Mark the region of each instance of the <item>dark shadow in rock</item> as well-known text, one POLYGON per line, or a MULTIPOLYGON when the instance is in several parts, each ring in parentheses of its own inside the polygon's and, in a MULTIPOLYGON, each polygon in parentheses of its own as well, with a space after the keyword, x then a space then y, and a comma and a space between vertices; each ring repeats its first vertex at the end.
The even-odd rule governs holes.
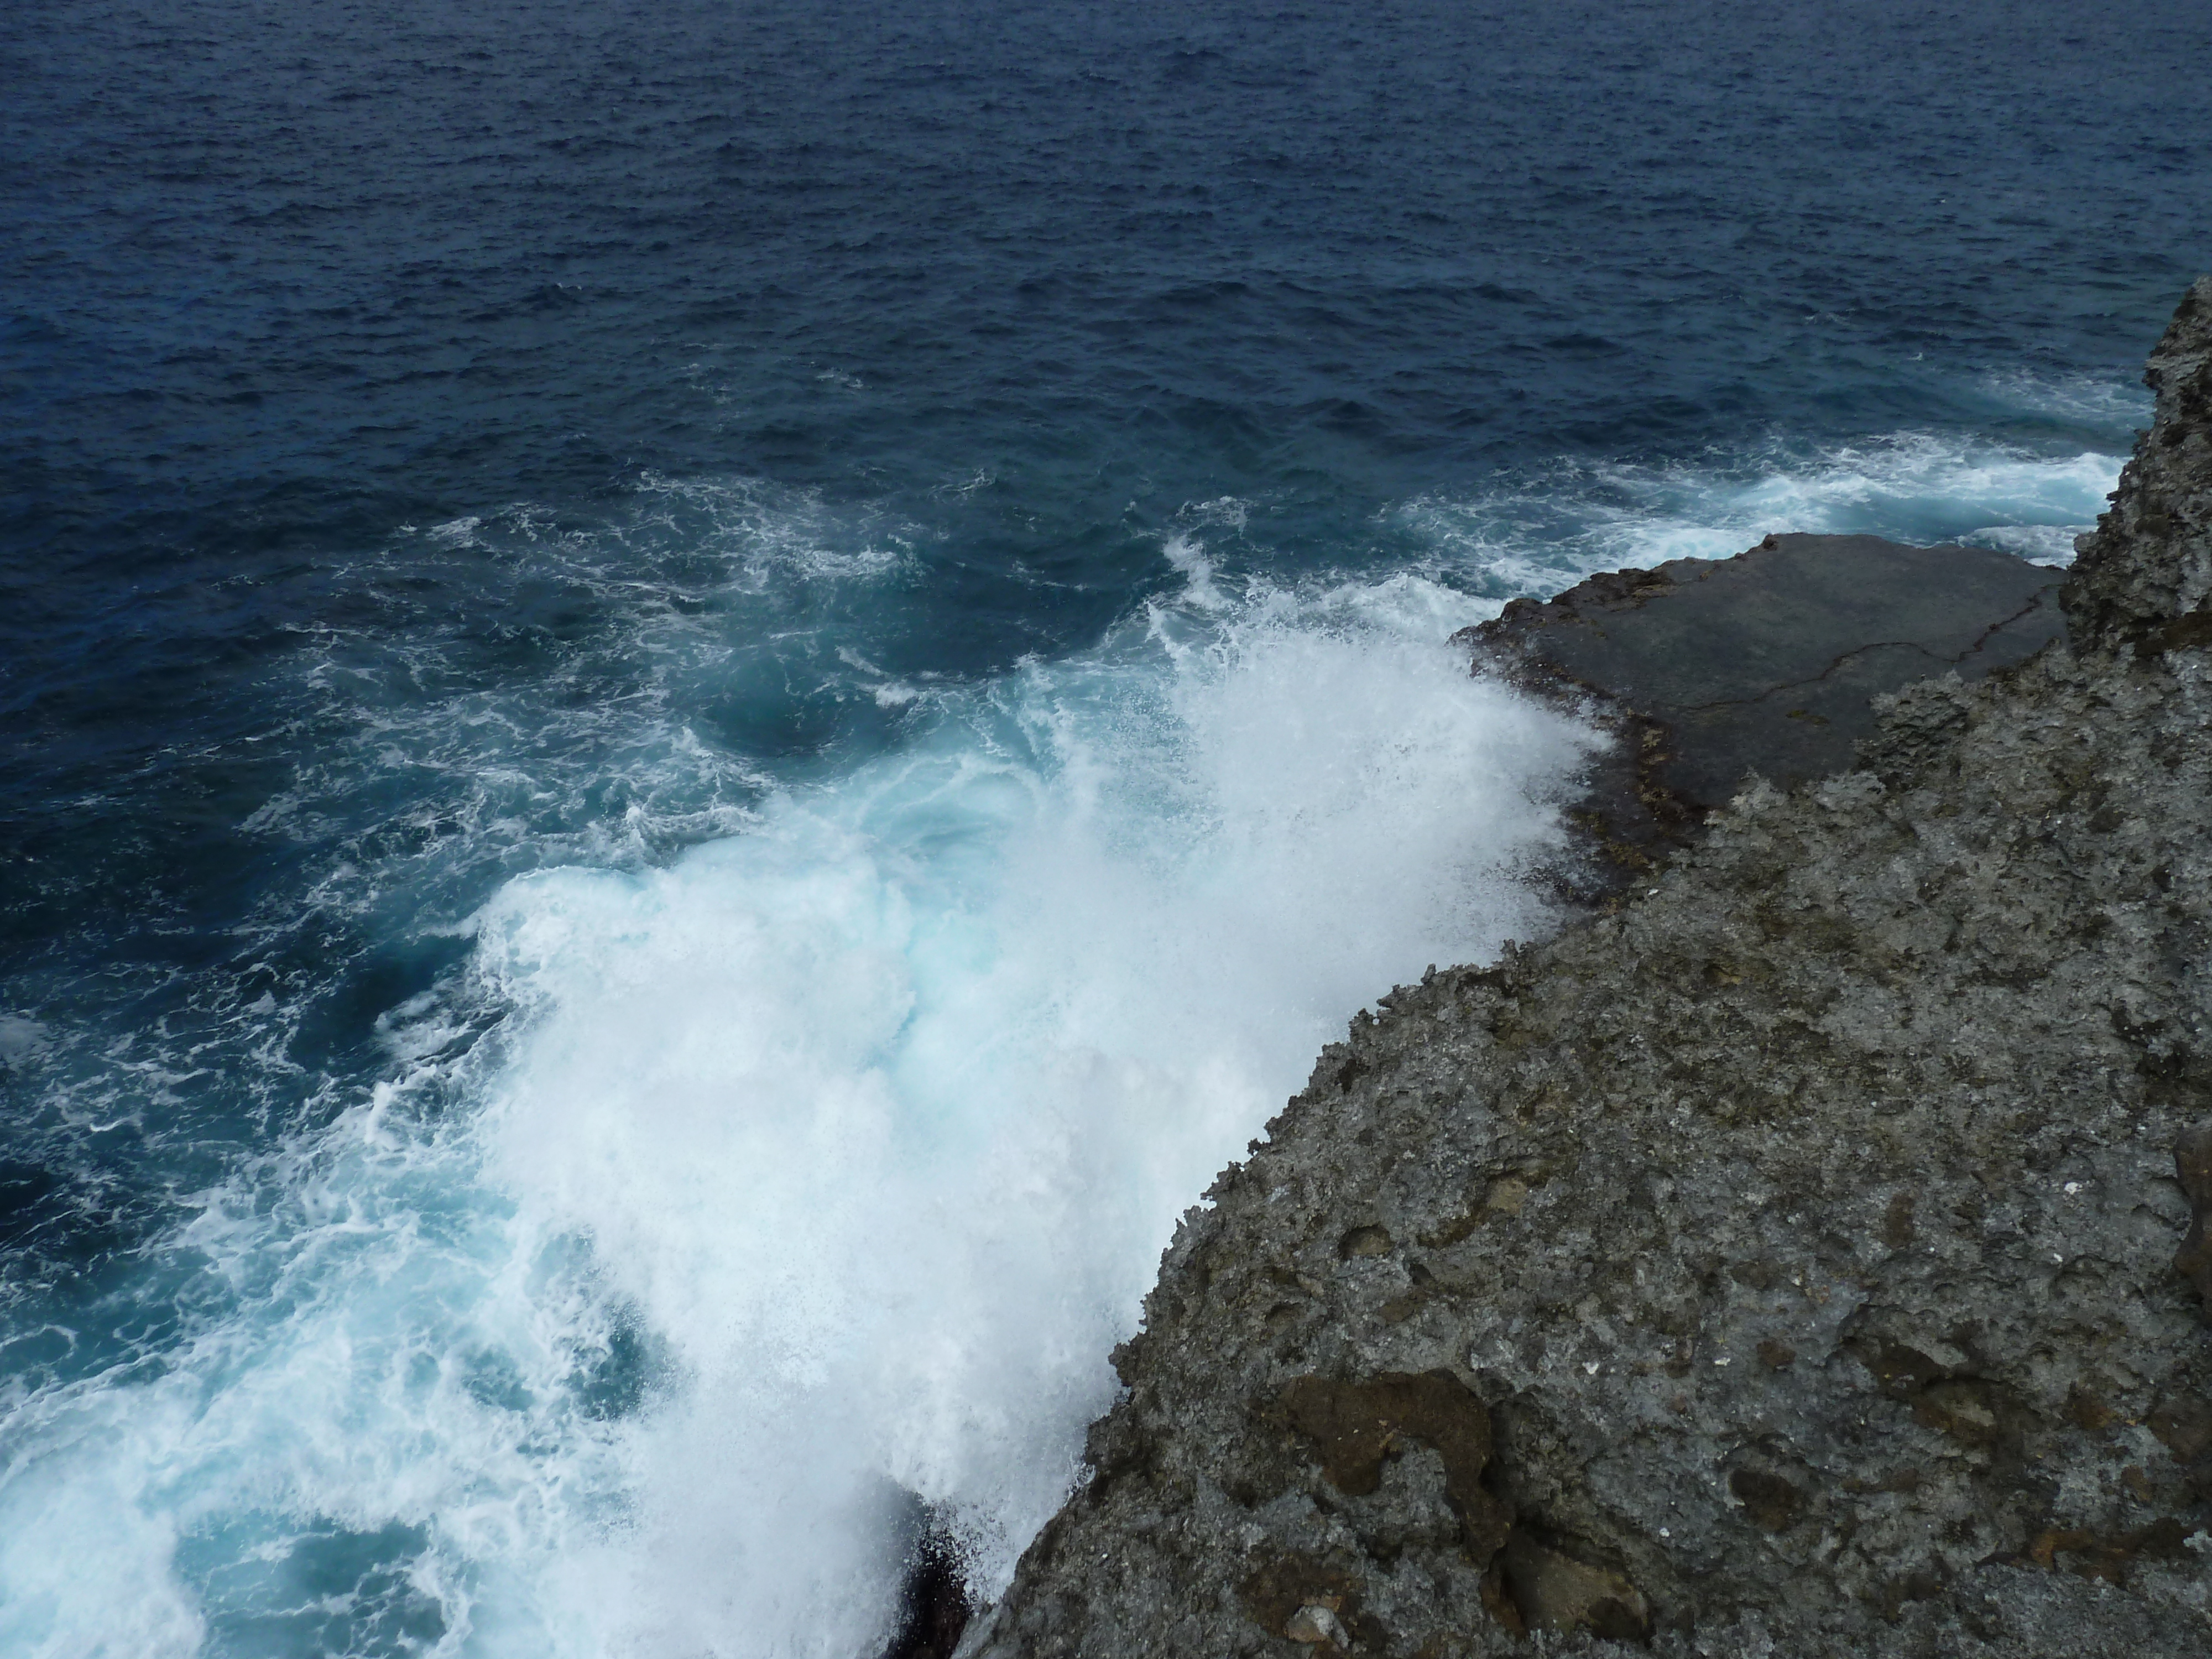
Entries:
POLYGON ((2177 1173, 2191 1210, 2190 1227, 2174 1261, 2174 1267, 2195 1286, 2209 1315, 2212 1313, 2212 1121, 2196 1125, 2179 1139, 2175 1151, 2177 1173))
POLYGON ((1626 1643, 1647 1642, 1653 1625, 1645 1597, 1620 1571, 1595 1563, 1546 1540, 1525 1526, 1516 1528, 1504 1543, 1502 1558, 1504 1582, 1527 1630, 1562 1635, 1584 1630, 1605 1640, 1626 1643))
POLYGON ((901 1490, 896 1524, 908 1542, 897 1626, 879 1659, 951 1659, 975 1610, 957 1546, 941 1519, 919 1495, 901 1490))
POLYGON ((1687 560, 1593 577, 1549 601, 1515 600, 1498 619, 1454 636, 1474 651, 1476 668, 1593 715, 1615 738, 1571 816, 1585 834, 1590 857, 1566 884, 1574 897, 1602 901, 1692 839, 1753 773, 1783 787, 1850 769, 1857 743, 1875 732, 1874 696, 1948 671, 1970 680, 2021 661, 2066 631, 2056 596, 2062 573, 1984 548, 1914 548, 1867 536, 1774 535, 1731 560, 1687 560))

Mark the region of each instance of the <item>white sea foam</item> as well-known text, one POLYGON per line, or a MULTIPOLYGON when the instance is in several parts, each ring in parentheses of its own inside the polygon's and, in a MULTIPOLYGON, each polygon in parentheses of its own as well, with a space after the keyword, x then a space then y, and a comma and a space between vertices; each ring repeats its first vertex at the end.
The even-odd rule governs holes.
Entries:
POLYGON ((178 1654, 240 1642, 283 1607, 294 1646, 386 1645, 410 1629, 425 1651, 492 1655, 857 1655, 884 1632, 898 1576, 892 1483, 942 1506, 992 1589, 1073 1478, 1082 1427, 1111 1397, 1105 1353, 1128 1330, 1176 1217, 1292 1090, 1352 1008, 1431 963, 1478 958, 1546 925, 1521 869, 1556 833, 1552 797, 1583 750, 1578 729, 1468 676, 1443 636, 1496 608, 1413 575, 1292 590, 1231 582, 1189 536, 1171 550, 1186 585, 1084 654, 964 690, 913 686, 907 742, 832 781, 766 794, 738 833, 665 863, 550 870, 510 882, 470 923, 476 948, 460 974, 379 1023, 395 1074, 323 1130, 212 1190, 173 1254, 210 1311, 155 1377, 54 1388, 10 1411, 0 1485, 0 1648, 36 1655, 178 1654), (335 1551, 353 1589, 318 1600, 313 1565, 335 1551))
POLYGON ((2075 540, 2093 526, 2087 524, 2065 524, 2058 525, 1996 525, 1983 526, 1959 538, 1966 543, 1987 546, 2011 553, 2029 562, 2053 567, 2065 567, 2074 562, 2075 540))
POLYGON ((1984 374, 1979 388, 2001 413, 2064 425, 2124 440, 2135 428, 2148 426, 2154 408, 2150 396, 2138 380, 2075 372, 2060 374, 2015 366, 1984 374))
POLYGON ((24 1014, 0 1013, 0 1063, 32 1056, 46 1047, 49 1040, 48 1029, 40 1022, 24 1014))
POLYGON ((1468 497, 1423 496, 1396 509, 1392 516, 1458 570, 1505 592, 1556 592, 1594 571, 1655 565, 1676 557, 1722 558, 1741 552, 1768 532, 1869 533, 1919 544, 1955 541, 1996 547, 2044 563, 2069 562, 2073 538, 2092 527, 2125 457, 2089 450, 2054 457, 1923 434, 1905 434, 1808 453, 1778 447, 1708 465, 1687 463, 1662 466, 1601 464, 1561 469, 1468 497))
POLYGON ((957 1516, 991 1586, 1064 1493, 1082 1425, 1109 1397, 1103 1354, 1125 1333, 1176 1213, 1288 1093, 1346 1009, 1430 963, 1480 956, 1541 922, 1513 866, 1551 834, 1542 790, 1578 752, 1569 727, 1467 677, 1449 653, 1343 621, 1345 595, 1251 597, 1225 628, 1176 606, 1088 660, 1029 669, 982 696, 954 702, 930 739, 816 796, 779 799, 759 830, 640 877, 557 872, 511 886, 482 918, 483 970, 538 1006, 534 1035, 496 1093, 490 1161, 533 1248, 586 1236, 603 1273, 665 1342, 679 1388, 638 1438, 629 1582, 604 1598, 605 1642, 647 1608, 696 1644, 775 1633, 768 1650, 858 1651, 890 1587, 863 1515, 894 1480, 957 1516), (720 1595, 692 1595, 707 1563, 720 1595))
MULTIPOLYGON (((1708 468, 1595 467, 1390 515, 1429 550, 1417 571, 1282 587, 1238 575, 1251 510, 1231 497, 1187 508, 1161 550, 1180 586, 1090 651, 970 687, 890 672, 846 635, 764 625, 911 574, 915 526, 742 483, 643 481, 630 519, 578 532, 526 507, 424 532, 430 545, 581 589, 625 627, 564 647, 542 687, 470 684, 457 647, 410 636, 392 665, 333 635, 308 682, 355 739, 327 747, 242 828, 319 859, 303 910, 473 941, 463 967, 375 1023, 388 1080, 200 1198, 198 1221, 162 1246, 155 1298, 189 1316, 155 1368, 9 1393, 0 1413, 0 1650, 50 1656, 301 1650, 529 1656, 865 1655, 891 1615, 902 1486, 951 1518, 988 1590, 1060 1498, 1175 1217, 1289 1094, 1348 1012, 1389 985, 1545 926, 1519 864, 1551 843, 1551 791, 1583 752, 1576 730, 1468 677, 1442 640, 1511 592, 1558 588, 1589 569, 1737 550, 1768 529, 1871 530, 1918 541, 1965 535, 2048 557, 2100 505, 2118 457, 2044 458, 1904 440, 1708 468), (717 690, 792 665, 899 720, 889 752, 801 786, 702 741, 686 722, 717 690), (447 869, 509 854, 569 861, 510 882, 471 918, 444 909, 447 869), (403 806, 366 839, 352 803, 399 778, 403 806)), ((157 1045, 49 1102, 63 1118, 106 1127, 177 1084, 157 1045)), ((28 1066, 75 1040, 7 1014, 0 1052, 28 1066)), ((296 996, 240 998, 237 1018, 289 1031, 296 996)))

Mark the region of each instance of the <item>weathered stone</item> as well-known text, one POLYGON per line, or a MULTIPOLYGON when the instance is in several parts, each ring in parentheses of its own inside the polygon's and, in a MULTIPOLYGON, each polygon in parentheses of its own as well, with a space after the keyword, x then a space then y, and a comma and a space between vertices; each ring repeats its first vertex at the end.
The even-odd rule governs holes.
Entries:
POLYGON ((2179 1178, 2191 1210, 2190 1228, 2175 1258, 2175 1267, 2193 1283, 2209 1313, 2212 1313, 2212 1122, 2197 1125, 2178 1139, 2175 1157, 2179 1178))
POLYGON ((2182 299, 2172 325, 2151 356, 2145 378, 2158 398, 2150 440, 2139 445, 2097 530, 2077 541, 2077 562, 2064 599, 2065 610, 2087 643, 2106 649, 2131 648, 2148 656, 2212 644, 2212 276, 2202 277, 2182 299))
POLYGON ((1806 1504, 1806 1492, 1780 1475, 1753 1468, 1740 1468, 1730 1474, 1728 1486, 1755 1523, 1769 1532, 1783 1532, 1802 1518, 1806 1504))
POLYGON ((1613 1570, 1589 1563, 1544 1544, 1523 1531, 1515 1534, 1504 1545, 1504 1578, 1527 1630, 1559 1633, 1583 1631, 1616 1640, 1642 1642, 1650 1633, 1650 1613, 1642 1595, 1625 1576, 1613 1570))
POLYGON ((2212 486, 2212 402, 2187 390, 2212 346, 2212 287, 2160 345, 2160 412, 2066 602, 2074 639, 1972 684, 1947 675, 1887 700, 1855 771, 1796 787, 1754 785, 1620 908, 1483 969, 1437 971, 1382 1000, 1177 1232, 1138 1336, 1115 1357, 1128 1392, 1091 1435, 1092 1477, 1039 1539, 963 1654, 1507 1656, 1532 1650, 1889 1659, 2036 1655, 2193 1659, 2212 1647, 2212 1324, 2189 1277, 2203 1243, 2203 1160, 2191 1134, 2212 1112, 2212 654, 2170 627, 2201 602, 2189 516, 2212 486))
POLYGON ((1615 739, 1595 762, 1573 818, 1587 832, 1586 864, 1567 873, 1567 886, 1587 897, 1621 885, 1696 838, 1711 816, 1754 776, 1786 787, 1848 769, 1856 744, 1875 730, 1875 697, 1946 670, 1970 680, 2021 661, 2065 632, 2057 599, 2060 574, 1984 548, 1915 548, 1868 536, 1771 535, 1747 553, 1721 562, 1691 559, 1593 577, 1549 601, 1515 600, 1500 617, 1454 636, 1473 650, 1477 666, 1589 716, 1615 739))
POLYGON ((1330 1601, 1304 1603, 1287 1620, 1284 1632, 1288 1639, 1303 1644, 1325 1644, 1332 1647, 1348 1650, 1351 1641, 1330 1601))
POLYGON ((1295 1553, 1267 1564, 1247 1577, 1240 1589, 1240 1600, 1247 1618, 1263 1630, 1294 1641, 1322 1641, 1349 1647, 1340 1614, 1348 1612, 1356 1615, 1359 1602, 1357 1581, 1315 1558, 1295 1553), (1325 1630, 1318 1615, 1330 1615, 1325 1630))
POLYGON ((1393 1242, 1387 1230, 1378 1226, 1367 1225, 1352 1229, 1346 1234, 1340 1245, 1340 1254, 1346 1259, 1378 1256, 1389 1254, 1393 1247, 1393 1242))
POLYGON ((1346 1383, 1314 1376, 1296 1378, 1283 1391, 1279 1409, 1288 1425, 1318 1446, 1322 1474, 1331 1485, 1347 1495, 1365 1496, 1378 1489, 1385 1459, 1406 1439, 1424 1442, 1437 1452, 1443 1464, 1445 1498, 1460 1518, 1467 1556, 1478 1567, 1486 1566, 1505 1538, 1511 1514, 1480 1486, 1480 1479, 1492 1455, 1490 1421, 1485 1405, 1447 1370, 1419 1376, 1385 1375, 1363 1383, 1346 1383))

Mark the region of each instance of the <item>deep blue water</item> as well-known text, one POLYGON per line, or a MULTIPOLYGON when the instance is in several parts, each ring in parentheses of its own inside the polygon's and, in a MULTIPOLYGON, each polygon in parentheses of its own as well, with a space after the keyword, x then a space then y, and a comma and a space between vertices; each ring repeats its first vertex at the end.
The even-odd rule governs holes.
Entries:
POLYGON ((1522 870, 1579 750, 1572 730, 1460 678, 1439 645, 1453 627, 1598 568, 1740 549, 1769 529, 1863 529, 2064 558, 2147 413, 2138 367, 2179 291, 2212 261, 2212 15, 2201 5, 1001 5, 26 3, 0 15, 0 1650, 45 1655, 865 1652, 896 1578, 886 1483, 921 1491, 963 1531, 987 1589, 1057 1498, 1167 1230, 1355 1006, 1398 979, 1544 924, 1522 870))

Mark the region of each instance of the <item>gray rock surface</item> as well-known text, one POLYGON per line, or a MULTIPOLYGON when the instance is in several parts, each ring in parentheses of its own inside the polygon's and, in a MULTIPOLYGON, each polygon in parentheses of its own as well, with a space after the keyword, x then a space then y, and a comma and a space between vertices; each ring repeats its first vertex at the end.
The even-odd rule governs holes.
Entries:
POLYGON ((2070 619, 2083 638, 2107 649, 2130 648, 2149 656, 2171 648, 2212 644, 2212 276, 2199 278, 2180 303, 2172 325, 2150 356, 2145 379, 2158 398, 2154 426, 2138 446, 2114 505, 2094 533, 2077 542, 2077 561, 2064 600, 2070 619))
POLYGON ((1970 680, 2027 658, 2066 631, 2057 599, 2061 574, 1985 548, 1915 548, 1868 536, 1775 535, 1728 561, 1688 559, 1592 577, 1548 601, 1515 600, 1499 618, 1455 635, 1480 665, 1550 700, 1565 700, 1616 737, 1572 817, 1585 834, 1584 858, 1563 883, 1575 896, 1592 900, 1625 884, 1690 842, 1753 773, 1784 787, 1849 769, 1856 744, 1875 732, 1874 697, 1947 670, 1970 680))
POLYGON ((1179 1229, 1137 1338, 1115 1356, 1127 1392, 1091 1435, 1088 1480, 1024 1556, 1011 1589, 962 1644, 965 1655, 1620 1654, 2199 1656, 2212 1650, 2212 670, 2205 648, 2212 283, 2203 283, 2152 359, 2160 412, 2064 596, 2075 641, 1970 686, 1947 676, 1896 697, 1855 771, 1790 792, 1757 784, 1627 906, 1485 969, 1437 972, 1382 1000, 1179 1229))

